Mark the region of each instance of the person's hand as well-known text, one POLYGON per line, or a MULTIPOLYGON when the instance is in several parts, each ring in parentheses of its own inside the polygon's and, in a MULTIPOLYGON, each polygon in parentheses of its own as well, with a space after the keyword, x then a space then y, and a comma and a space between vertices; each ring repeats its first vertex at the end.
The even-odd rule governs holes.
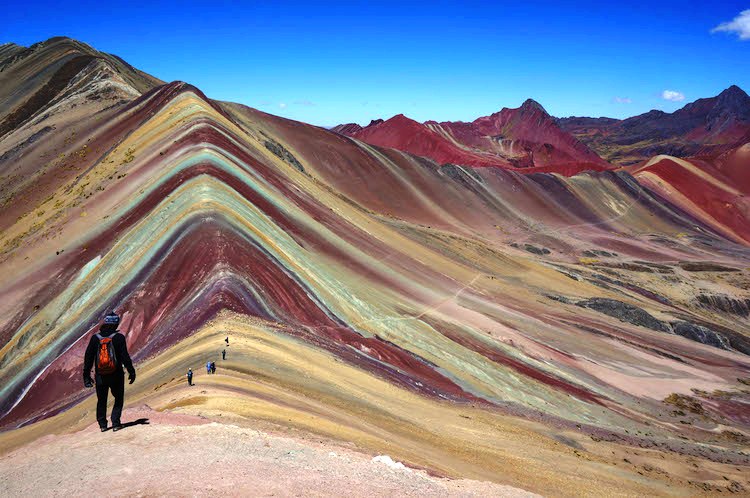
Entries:
POLYGON ((85 379, 84 377, 84 385, 86 388, 90 388, 93 387, 93 381, 90 377, 86 377, 85 379))
POLYGON ((135 381, 136 377, 136 376, 135 372, 129 374, 129 384, 131 384, 135 381))

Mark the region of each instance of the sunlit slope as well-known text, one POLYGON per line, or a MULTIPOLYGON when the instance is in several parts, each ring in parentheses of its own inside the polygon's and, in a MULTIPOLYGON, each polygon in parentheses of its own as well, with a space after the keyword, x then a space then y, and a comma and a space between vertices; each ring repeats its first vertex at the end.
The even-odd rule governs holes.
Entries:
MULTIPOLYGON (((746 196, 750 191, 750 186, 739 173, 727 168, 727 174, 733 174, 734 178, 728 176, 709 162, 698 159, 681 159, 669 156, 657 156, 644 164, 633 168, 633 173, 640 183, 667 198, 673 199, 684 211, 703 223, 713 227, 718 232, 728 238, 746 244, 750 241, 750 202, 746 196)), ((734 153, 738 158, 741 154, 741 148, 734 153)))
MULTIPOLYGON (((572 177, 447 166, 390 149, 377 148, 315 127, 275 117, 238 105, 211 101, 195 88, 180 82, 165 85, 101 114, 105 119, 82 118, 49 136, 72 135, 71 141, 32 141, 3 165, 32 172, 42 156, 68 151, 60 161, 45 164, 45 173, 10 184, 2 225, 0 264, 0 424, 7 431, 59 413, 53 420, 70 425, 91 408, 80 378, 82 351, 104 313, 116 308, 140 375, 128 398, 156 408, 268 421, 334 437, 395 454, 446 473, 491 479, 503 467, 525 468, 505 479, 520 483, 537 467, 515 454, 529 433, 550 427, 633 444, 743 464, 737 445, 724 441, 714 456, 702 446, 727 426, 745 431, 750 423, 739 408, 745 400, 706 398, 704 419, 687 426, 663 400, 673 393, 734 392, 750 368, 747 316, 700 304, 697 295, 747 300, 749 249, 715 220, 684 209, 684 200, 667 189, 648 189, 626 172, 588 173, 572 177), (600 297, 646 311, 656 322, 619 319, 587 302, 600 297), (217 360, 221 375, 202 379, 212 390, 186 389, 183 377, 188 366, 197 371, 209 359, 217 360), (512 425, 512 414, 542 423, 506 440, 500 434, 512 425), (711 330, 704 338, 676 333, 678 322, 711 330), (228 361, 218 361, 225 335, 231 336, 228 361), (697 272, 687 263, 715 265, 697 272)), ((541 435, 534 452, 559 451, 549 437, 541 435)), ((575 466, 567 448, 563 466, 575 466)), ((33 425, 18 434, 38 435, 33 425)))
MULTIPOLYGON (((101 88, 110 87, 99 98, 108 98, 107 93, 115 93, 114 87, 118 85, 121 92, 139 95, 163 83, 162 81, 134 68, 118 57, 98 51, 86 44, 66 37, 57 37, 26 47, 10 44, 0 46, 0 124, 5 125, 11 124, 2 121, 15 112, 17 117, 24 115, 31 115, 55 99, 66 96, 64 91, 73 89, 78 82, 94 72, 99 71, 99 80, 101 88)), ((22 122, 17 120, 13 124, 17 126, 22 122)))
MULTIPOLYGON (((302 124, 298 135, 325 153, 330 149, 314 142, 319 134, 339 145, 337 164, 294 148, 296 165, 277 157, 265 144, 286 142, 276 119, 256 120, 252 113, 231 116, 190 88, 177 83, 146 97, 127 112, 149 114, 126 138, 74 182, 81 187, 55 190, 57 210, 37 216, 43 223, 62 211, 69 217, 60 224, 54 244, 66 252, 55 256, 46 240, 26 241, 9 255, 9 262, 26 254, 69 279, 45 304, 22 292, 34 266, 9 265, 8 277, 26 309, 6 323, 3 378, 8 400, 42 368, 86 334, 102 312, 113 306, 125 313, 134 349, 152 355, 176 333, 185 334, 223 306, 302 327, 316 327, 310 338, 331 350, 346 345, 347 354, 383 365, 369 368, 404 368, 394 359, 404 355, 436 383, 460 399, 478 397, 491 402, 510 399, 569 418, 582 418, 598 396, 616 396, 594 379, 586 379, 562 362, 552 368, 480 329, 506 313, 513 326, 495 324, 495 334, 513 336, 526 327, 540 335, 559 326, 558 318, 545 324, 531 308, 549 309, 547 303, 532 303, 546 292, 584 297, 608 294, 587 282, 572 280, 542 261, 511 249, 502 255, 489 248, 525 230, 524 240, 538 239, 569 249, 575 237, 609 237, 613 231, 632 236, 649 229, 675 234, 695 226, 664 203, 654 210, 649 194, 626 176, 609 173, 566 180, 555 176, 530 177, 494 170, 483 175, 458 168, 451 171, 393 151, 379 151, 302 124), (544 372, 539 379, 518 377, 520 365, 504 366, 494 356, 516 358, 533 370, 544 372), (570 386, 562 401, 555 402, 559 385, 570 386), (351 164, 346 174, 330 167, 351 164), (388 212, 388 198, 401 205, 388 212), (20 355, 29 355, 34 361, 14 361, 20 355)), ((23 219, 4 232, 6 241, 22 235, 23 219)))
MULTIPOLYGON (((437 475, 460 476, 515 484, 538 492, 569 496, 580 495, 582 488, 592 494, 618 489, 621 494, 665 493, 676 483, 646 482, 632 469, 621 469, 607 464, 622 458, 610 456, 617 445, 602 443, 604 449, 590 453, 584 460, 576 445, 588 445, 591 439, 564 428, 548 428, 541 424, 503 415, 493 408, 480 403, 457 403, 425 397, 348 363, 294 336, 287 328, 268 321, 223 312, 178 344, 166 349, 165 354, 140 362, 138 382, 128 387, 128 405, 199 415, 235 425, 251 419, 256 427, 280 426, 352 443, 364 450, 394 455, 413 466, 428 468, 437 475), (195 386, 189 387, 182 376, 173 375, 197 364, 217 359, 216 351, 226 333, 231 335, 227 361, 217 360, 218 374, 209 376, 196 369, 195 386)), ((90 398, 65 412, 36 424, 0 435, 0 444, 12 446, 44 434, 62 432, 63 428, 80 428, 90 423, 95 403, 90 398)))

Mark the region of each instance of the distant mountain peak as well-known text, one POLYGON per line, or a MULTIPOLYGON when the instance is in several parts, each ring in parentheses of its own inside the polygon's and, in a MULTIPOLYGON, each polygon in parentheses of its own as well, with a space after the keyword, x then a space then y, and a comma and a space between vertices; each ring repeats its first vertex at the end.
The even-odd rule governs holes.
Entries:
POLYGON ((398 114, 384 121, 382 120, 373 120, 366 128, 373 126, 378 125, 384 122, 385 123, 391 126, 412 126, 417 125, 422 126, 422 124, 408 117, 403 114, 398 114))
POLYGON ((710 103, 710 109, 706 109, 704 121, 707 129, 713 131, 726 129, 740 123, 744 123, 744 127, 750 125, 750 96, 739 87, 734 84, 713 98, 707 99, 702 99, 691 105, 691 103, 683 109, 690 109, 692 113, 701 108, 700 102, 710 103))
POLYGON ((622 120, 598 121, 587 119, 571 119, 557 120, 561 126, 612 162, 625 165, 634 164, 656 155, 664 154, 683 158, 700 154, 704 156, 715 152, 742 145, 750 134, 750 96, 737 85, 731 85, 716 96, 698 99, 671 113, 655 110, 622 120))
MULTIPOLYGON (((576 117, 555 118, 538 102, 530 98, 515 108, 504 107, 498 111, 470 122, 434 121, 417 122, 399 113, 386 121, 386 125, 372 130, 380 122, 374 121, 364 129, 371 128, 366 138, 378 145, 392 147, 427 156, 439 161, 483 165, 493 161, 509 161, 513 167, 523 167, 565 163, 596 164, 606 168, 606 160, 628 166, 658 154, 667 154, 677 157, 687 157, 745 143, 750 132, 750 96, 738 85, 731 85, 716 96, 696 100, 673 112, 656 109, 625 119, 576 117), (432 137, 430 133, 436 133, 443 138, 432 137), (373 133, 379 130, 380 135, 375 139, 373 133), (498 152, 498 146, 505 148, 498 152)), ((365 138, 358 130, 346 130, 350 134, 356 133, 365 138)))
POLYGON ((539 103, 533 99, 529 98, 520 106, 519 110, 524 111, 539 111, 543 113, 548 115, 546 109, 539 103))
POLYGON ((720 96, 725 94, 732 95, 739 95, 747 97, 748 95, 743 89, 736 85, 732 85, 726 89, 719 94, 720 96))
POLYGON ((41 43, 48 44, 63 41, 81 43, 83 43, 79 41, 67 36, 54 36, 49 38, 43 42, 41 43))
POLYGON ((340 124, 331 128, 331 130, 337 133, 345 135, 350 135, 355 133, 363 129, 363 127, 356 123, 346 123, 344 124, 340 124))
POLYGON ((732 85, 720 93, 716 98, 716 102, 718 106, 734 108, 738 110, 750 110, 742 108, 750 108, 750 97, 746 92, 736 85, 732 85))

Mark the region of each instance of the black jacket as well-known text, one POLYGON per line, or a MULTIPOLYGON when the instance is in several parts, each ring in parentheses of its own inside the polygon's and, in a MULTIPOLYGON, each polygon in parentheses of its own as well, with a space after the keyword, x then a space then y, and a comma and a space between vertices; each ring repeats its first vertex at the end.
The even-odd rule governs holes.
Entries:
MULTIPOLYGON (((135 376, 135 370, 128 352, 125 338, 116 328, 107 324, 101 327, 99 333, 102 337, 112 337, 112 342, 114 346, 117 365, 115 373, 122 372, 123 365, 131 376, 135 376)), ((95 361, 99 346, 99 340, 96 335, 92 335, 84 356, 83 375, 84 380, 90 378, 91 368, 95 365, 95 361)))

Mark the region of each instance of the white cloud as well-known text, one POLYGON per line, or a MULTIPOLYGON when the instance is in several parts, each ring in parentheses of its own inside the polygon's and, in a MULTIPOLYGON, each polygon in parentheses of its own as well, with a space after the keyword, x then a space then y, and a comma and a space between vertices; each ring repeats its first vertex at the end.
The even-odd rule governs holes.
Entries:
POLYGON ((722 23, 711 30, 712 33, 719 32, 737 33, 739 40, 750 40, 750 9, 748 9, 743 11, 731 21, 722 23))
POLYGON ((631 104, 633 100, 627 97, 622 97, 617 96, 613 97, 613 102, 623 104, 631 104))
POLYGON ((663 99, 673 102, 680 102, 685 100, 685 95, 678 91, 668 90, 664 90, 661 95, 663 99))
POLYGON ((278 104, 280 109, 285 109, 287 106, 287 104, 282 102, 278 104))

